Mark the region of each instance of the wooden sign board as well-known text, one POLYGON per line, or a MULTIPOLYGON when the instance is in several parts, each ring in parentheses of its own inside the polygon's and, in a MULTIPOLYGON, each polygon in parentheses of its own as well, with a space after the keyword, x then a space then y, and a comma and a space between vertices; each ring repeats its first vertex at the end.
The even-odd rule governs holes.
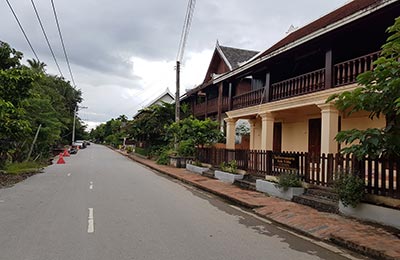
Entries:
POLYGON ((299 169, 299 155, 293 154, 282 154, 280 155, 274 155, 273 158, 273 164, 275 169, 290 170, 294 171, 298 171, 299 169))

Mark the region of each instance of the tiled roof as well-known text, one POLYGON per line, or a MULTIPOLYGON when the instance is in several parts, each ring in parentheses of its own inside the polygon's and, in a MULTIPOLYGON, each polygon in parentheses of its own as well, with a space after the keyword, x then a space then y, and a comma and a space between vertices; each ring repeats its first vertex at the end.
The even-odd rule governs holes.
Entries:
POLYGON ((219 46, 221 50, 232 67, 232 69, 234 69, 240 66, 240 64, 250 59, 258 53, 257 51, 248 50, 235 48, 223 46, 219 46))
POLYGON ((349 16, 370 6, 377 5, 385 0, 353 0, 347 4, 322 17, 299 29, 293 32, 262 53, 257 57, 261 57, 271 53, 291 43, 304 37, 325 27, 341 20, 349 16))

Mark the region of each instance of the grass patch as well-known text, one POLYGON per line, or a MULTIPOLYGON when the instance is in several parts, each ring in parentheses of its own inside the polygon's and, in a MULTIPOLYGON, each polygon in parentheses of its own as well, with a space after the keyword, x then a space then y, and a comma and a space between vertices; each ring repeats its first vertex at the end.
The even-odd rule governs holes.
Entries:
POLYGON ((7 164, 5 168, 5 172, 8 174, 12 174, 16 175, 21 174, 36 172, 40 171, 40 169, 46 166, 46 164, 38 162, 37 162, 27 161, 29 162, 24 162, 7 164))

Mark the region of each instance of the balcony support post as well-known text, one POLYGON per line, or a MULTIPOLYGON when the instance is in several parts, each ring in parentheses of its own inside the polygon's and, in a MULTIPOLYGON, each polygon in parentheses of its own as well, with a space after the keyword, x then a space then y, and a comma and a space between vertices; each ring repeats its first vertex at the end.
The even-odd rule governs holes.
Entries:
POLYGON ((267 72, 266 75, 265 88, 265 92, 263 98, 265 97, 265 102, 270 102, 270 72, 267 72))
POLYGON ((332 49, 330 49, 325 52, 325 89, 328 89, 333 87, 333 62, 332 49))
POLYGON ((229 86, 228 99, 229 97, 228 102, 228 109, 229 111, 232 110, 232 84, 230 81, 229 86))
POLYGON ((218 88, 218 98, 217 109, 218 113, 217 118, 219 126, 221 127, 222 123, 222 105, 223 89, 223 82, 220 82, 218 88))

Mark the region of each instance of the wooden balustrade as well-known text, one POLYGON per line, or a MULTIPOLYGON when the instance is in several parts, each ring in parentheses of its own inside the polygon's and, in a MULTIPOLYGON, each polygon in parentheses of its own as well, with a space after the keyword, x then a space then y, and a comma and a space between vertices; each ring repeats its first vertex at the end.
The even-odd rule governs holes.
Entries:
POLYGON ((271 101, 279 100, 309 93, 319 91, 324 89, 325 85, 325 69, 320 69, 315 71, 292 78, 276 83, 272 84, 271 89, 271 101))
MULTIPOLYGON (((193 113, 196 117, 197 116, 205 115, 205 113, 210 114, 218 112, 218 98, 213 98, 215 99, 211 99, 206 102, 195 104, 193 108, 193 113)), ((229 102, 230 102, 228 97, 223 97, 222 102, 222 111, 225 112, 229 110, 229 102)))
POLYGON ((240 95, 236 96, 233 99, 233 109, 237 109, 256 105, 267 102, 264 91, 264 88, 256 90, 240 95), (263 95, 264 92, 264 97, 262 101, 261 98, 263 95))
POLYGON ((335 81, 333 85, 338 86, 355 83, 358 75, 364 72, 369 71, 373 69, 373 62, 379 57, 380 51, 363 56, 334 65, 335 81))

